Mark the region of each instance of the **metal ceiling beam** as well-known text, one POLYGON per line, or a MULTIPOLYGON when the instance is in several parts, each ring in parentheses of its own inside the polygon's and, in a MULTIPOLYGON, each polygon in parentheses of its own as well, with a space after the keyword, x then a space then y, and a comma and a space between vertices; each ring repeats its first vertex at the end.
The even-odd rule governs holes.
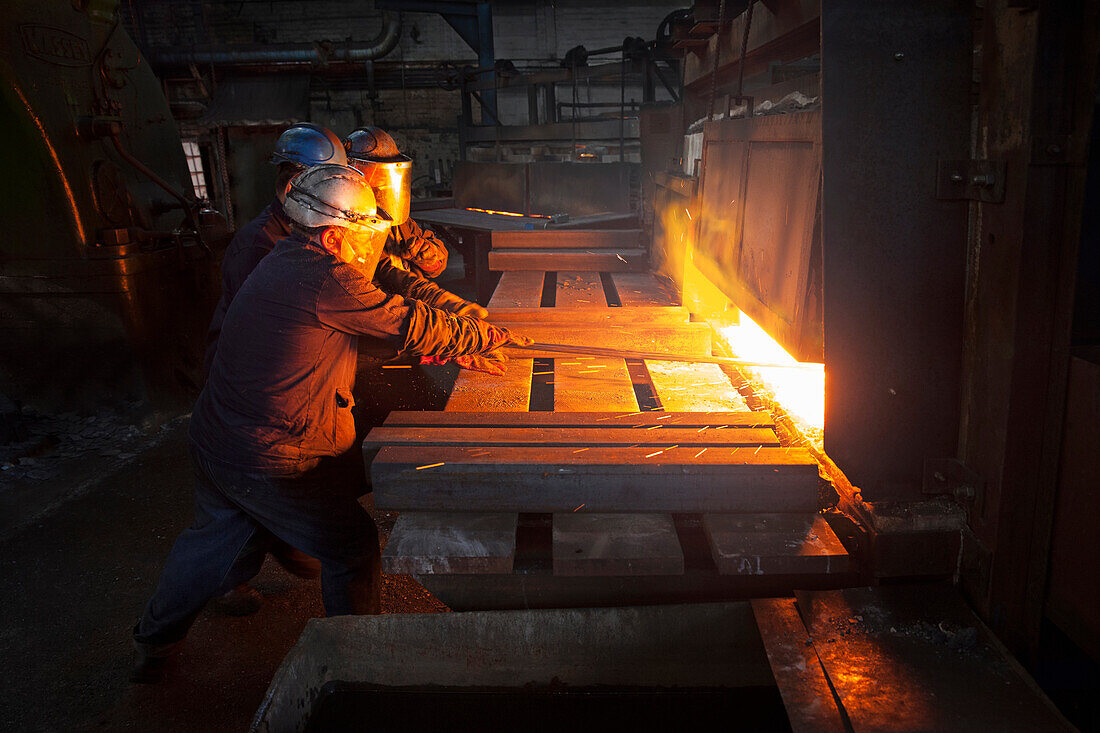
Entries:
MULTIPOLYGON (((375 8, 382 9, 416 12, 438 13, 459 35, 478 56, 478 66, 482 73, 495 73, 495 54, 491 5, 487 2, 468 3, 458 2, 437 2, 429 0, 376 0, 375 8)), ((494 87, 483 91, 480 101, 494 124, 498 124, 496 92, 494 87)))

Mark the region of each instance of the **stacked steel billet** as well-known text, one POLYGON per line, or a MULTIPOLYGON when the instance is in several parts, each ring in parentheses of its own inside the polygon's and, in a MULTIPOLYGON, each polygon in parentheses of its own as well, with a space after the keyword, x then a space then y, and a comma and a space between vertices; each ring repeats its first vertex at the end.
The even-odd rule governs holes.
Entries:
POLYGON ((492 235, 492 248, 487 259, 490 269, 500 271, 587 270, 609 272, 644 272, 647 266, 647 252, 640 242, 641 229, 623 230, 556 230, 494 231, 492 235))
MULTIPOLYGON (((383 556, 387 571, 416 573, 424 579, 487 574, 523 576, 528 587, 540 572, 548 577, 611 576, 677 583, 699 572, 683 537, 695 531, 713 577, 771 576, 834 575, 848 572, 848 556, 834 534, 818 515, 818 466, 805 449, 781 447, 770 414, 750 411, 717 365, 531 351, 532 359, 512 358, 505 378, 461 372, 444 412, 395 412, 367 437, 376 506, 402 512, 383 556), (544 565, 515 565, 517 529, 527 521, 549 530, 544 565), (532 411, 532 387, 553 391, 542 410, 532 411)), ((710 356, 710 333, 708 325, 694 322, 658 277, 648 273, 532 271, 505 271, 489 305, 490 319, 540 341, 646 352, 710 356)))

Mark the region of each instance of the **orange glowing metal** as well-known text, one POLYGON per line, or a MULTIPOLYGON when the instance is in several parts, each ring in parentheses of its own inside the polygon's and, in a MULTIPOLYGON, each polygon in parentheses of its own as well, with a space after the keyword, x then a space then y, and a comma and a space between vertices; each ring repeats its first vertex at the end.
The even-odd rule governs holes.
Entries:
MULTIPOLYGON (((734 358, 751 363, 741 367, 775 396, 776 401, 793 417, 810 427, 821 430, 824 423, 824 364, 799 362, 765 331, 743 312, 739 312, 739 324, 717 326, 717 335, 734 358)), ((693 313, 727 322, 731 316, 728 297, 696 267, 690 252, 683 265, 684 294, 683 301, 693 313)))
POLYGON ((82 245, 87 243, 85 232, 80 217, 74 194, 56 151, 51 142, 39 118, 34 112, 31 106, 21 90, 17 85, 13 85, 14 90, 23 104, 28 114, 35 124, 54 163, 70 206, 70 213, 79 235, 82 245))
POLYGON ((498 215, 517 217, 540 218, 545 218, 549 219, 550 215, 532 214, 528 214, 513 212, 493 210, 473 207, 466 207, 466 210, 498 215))
POLYGON ((746 360, 761 361, 765 360, 781 364, 788 364, 797 368, 746 367, 775 394, 776 401, 795 417, 814 428, 821 429, 824 424, 824 365, 819 363, 799 363, 760 327, 742 312, 739 324, 719 328, 719 337, 727 342, 735 355, 746 360))

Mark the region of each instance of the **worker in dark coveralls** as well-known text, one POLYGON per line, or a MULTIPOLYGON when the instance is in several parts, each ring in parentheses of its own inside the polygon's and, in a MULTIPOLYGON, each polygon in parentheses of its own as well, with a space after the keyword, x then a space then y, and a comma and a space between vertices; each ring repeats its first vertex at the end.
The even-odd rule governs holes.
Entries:
MULTIPOLYGON (((260 260, 270 252, 278 241, 291 235, 291 224, 283 205, 291 179, 310 166, 328 163, 343 165, 347 163, 344 143, 329 129, 310 123, 298 123, 285 130, 276 142, 270 163, 277 165, 274 199, 259 215, 237 232, 226 251, 222 264, 222 293, 208 331, 205 372, 209 374, 226 314, 237 293, 260 260)), ((447 253, 445 245, 430 233, 400 246, 390 236, 386 246, 403 253, 410 259, 388 258, 378 268, 377 277, 383 289, 402 294, 408 292, 435 307, 465 315, 488 316, 483 308, 419 279, 413 280, 408 273, 436 276, 446 267, 447 253)), ((268 552, 289 572, 301 578, 316 578, 320 567, 315 560, 271 537, 264 537, 260 532, 242 553, 252 555, 257 574, 268 552)), ((374 172, 382 183, 382 196, 391 210, 404 212, 406 218, 410 209, 411 192, 407 166, 378 164, 374 172), (396 187, 387 185, 396 181, 396 187)), ((239 616, 255 613, 262 605, 262 595, 243 581, 216 598, 216 607, 225 614, 239 616)), ((347 455, 345 469, 358 475, 360 483, 366 482, 360 455, 347 455)))
MULTIPOLYGON (((327 128, 310 123, 297 123, 282 133, 276 142, 271 162, 277 165, 274 199, 261 213, 237 232, 226 250, 222 264, 222 293, 208 331, 205 371, 209 372, 225 315, 235 295, 257 264, 280 240, 290 235, 291 225, 283 206, 290 179, 308 167, 327 163, 345 165, 349 162, 344 143, 327 128)), ((363 160, 357 162, 357 168, 372 164, 380 185, 375 189, 376 197, 383 200, 382 209, 387 211, 394 226, 386 243, 389 265, 428 278, 435 278, 446 268, 448 254, 445 244, 429 230, 422 230, 409 216, 411 201, 411 160, 400 155, 392 138, 378 128, 362 128, 349 136, 350 145, 363 160), (371 144, 361 133, 377 129, 382 144, 381 149, 391 160, 371 159, 363 150, 371 144)), ((485 318, 488 313, 479 306, 463 300, 451 310, 485 318)))
MULTIPOLYGON (((203 372, 209 374, 226 314, 236 294, 260 260, 272 250, 277 242, 291 235, 291 223, 283 206, 291 178, 311 166, 327 163, 343 165, 347 162, 342 144, 337 136, 326 128, 310 123, 298 123, 285 130, 276 141, 270 163, 277 165, 274 199, 262 212, 237 232, 226 250, 222 263, 222 291, 208 330, 203 372)), ((268 552, 289 572, 301 578, 316 578, 320 571, 317 561, 263 533, 258 533, 242 554, 252 555, 257 574, 268 552)), ((216 598, 216 608, 229 615, 240 616, 256 613, 262 605, 262 595, 243 581, 216 598)))
POLYGON ((298 123, 285 130, 276 142, 270 163, 277 165, 274 199, 261 213, 237 232, 227 248, 222 263, 222 292, 208 331, 204 371, 209 372, 225 316, 231 303, 248 276, 263 257, 274 248, 276 242, 291 235, 291 223, 284 210, 283 203, 291 179, 308 167, 327 163, 346 165, 347 160, 343 145, 335 134, 326 128, 310 123, 298 123))
POLYGON ((177 538, 155 591, 133 633, 138 656, 132 679, 142 683, 162 680, 167 660, 179 647, 198 613, 210 598, 252 576, 252 562, 239 554, 261 530, 321 561, 322 596, 327 616, 380 612, 380 557, 376 527, 357 499, 358 487, 332 465, 353 446, 356 437, 351 412, 358 342, 361 336, 386 341, 402 354, 430 364, 452 360, 461 367, 501 374, 502 346, 510 342, 526 344, 530 341, 474 317, 457 315, 379 288, 372 278, 390 226, 376 208, 374 195, 360 172, 342 165, 313 166, 292 181, 284 207, 293 229, 249 275, 227 311, 207 383, 194 406, 188 435, 196 477, 195 522, 177 538))

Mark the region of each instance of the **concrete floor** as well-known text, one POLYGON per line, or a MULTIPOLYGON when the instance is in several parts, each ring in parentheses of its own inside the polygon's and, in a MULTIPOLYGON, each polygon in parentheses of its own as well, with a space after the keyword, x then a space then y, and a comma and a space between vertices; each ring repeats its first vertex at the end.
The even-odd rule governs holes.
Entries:
MULTIPOLYGON (((207 609, 199 618, 167 683, 157 686, 130 685, 128 676, 132 660, 130 630, 154 586, 175 536, 191 521, 191 467, 186 452, 186 422, 174 426, 162 443, 123 465, 102 464, 103 477, 74 498, 0 542, 0 582, 7 591, 0 600, 0 616, 4 619, 0 657, 6 690, 0 701, 0 727, 6 730, 116 730, 209 731, 246 729, 278 664, 297 639, 307 619, 323 615, 318 581, 297 580, 269 560, 253 583, 266 599, 263 608, 252 617, 232 618, 207 609)), ((408 576, 385 576, 383 592, 386 613, 447 610, 408 576)), ((376 512, 384 535, 392 521, 376 512)))
MULTIPOLYGON (((111 449, 66 457, 50 447, 40 461, 50 463, 50 472, 0 484, 0 586, 7 590, 0 598, 0 676, 5 682, 0 701, 0 729, 17 731, 123 730, 190 731, 246 730, 276 668, 297 639, 308 618, 323 616, 318 580, 306 581, 291 576, 269 559, 253 584, 264 596, 264 606, 253 617, 233 618, 208 609, 200 615, 167 682, 158 686, 133 685, 128 681, 132 662, 131 629, 152 592, 171 545, 192 518, 192 473, 186 447, 186 418, 171 421, 163 430, 151 429, 121 447, 114 435, 111 449)), ((361 362, 355 391, 357 421, 362 432, 396 409, 441 409, 458 369, 452 366, 383 371, 370 359, 361 362)), ((447 611, 446 607, 408 576, 383 576, 384 613, 447 611)), ((473 284, 464 278, 462 256, 452 252, 448 269, 438 283, 464 297, 473 298, 473 284)), ((396 515, 373 511, 383 545, 396 515)))

